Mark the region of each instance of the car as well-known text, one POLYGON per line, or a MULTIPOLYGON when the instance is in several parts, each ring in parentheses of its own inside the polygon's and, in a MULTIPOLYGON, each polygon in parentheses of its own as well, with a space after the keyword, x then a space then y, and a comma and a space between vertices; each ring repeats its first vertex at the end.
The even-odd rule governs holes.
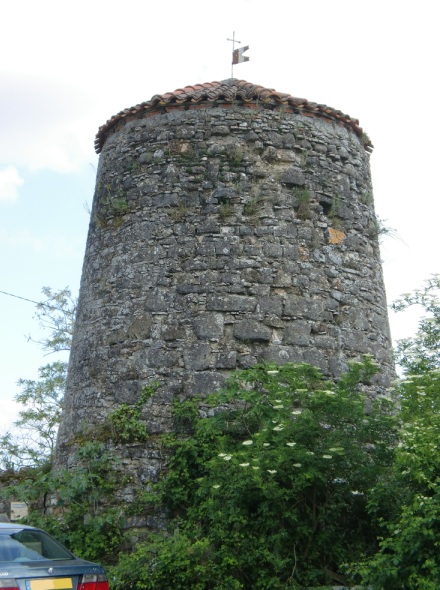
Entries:
POLYGON ((50 535, 41 529, 25 525, 10 523, 0 523, 0 590, 110 590, 104 570, 100 565, 78 558, 50 535))

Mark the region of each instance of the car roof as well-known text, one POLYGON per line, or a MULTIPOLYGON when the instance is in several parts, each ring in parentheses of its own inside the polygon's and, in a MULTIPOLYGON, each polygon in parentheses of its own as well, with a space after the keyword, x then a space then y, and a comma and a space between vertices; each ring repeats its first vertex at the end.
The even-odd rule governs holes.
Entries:
POLYGON ((34 527, 27 525, 17 523, 7 522, 9 523, 0 522, 0 532, 3 530, 20 529, 41 530, 34 527))

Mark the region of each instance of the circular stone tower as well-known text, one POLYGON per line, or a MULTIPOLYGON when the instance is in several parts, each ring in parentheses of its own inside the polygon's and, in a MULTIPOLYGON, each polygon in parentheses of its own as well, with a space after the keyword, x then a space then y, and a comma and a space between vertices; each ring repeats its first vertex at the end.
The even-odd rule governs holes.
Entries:
MULTIPOLYGON (((119 404, 135 404, 145 384, 160 381, 158 393, 147 402, 142 416, 151 434, 173 430, 170 408, 173 400, 206 394, 220 388, 230 371, 251 366, 260 361, 311 363, 330 376, 337 376, 347 368, 347 361, 371 352, 381 367, 378 385, 386 385, 394 371, 369 167, 370 142, 355 120, 334 109, 236 79, 190 86, 154 98, 113 116, 97 133, 96 150, 101 153, 85 258, 70 363, 64 413, 59 433, 57 463, 68 463, 72 440, 79 429, 102 422, 119 404)), ((121 454, 136 467, 139 481, 155 480, 160 469, 160 458, 152 442, 121 454)))

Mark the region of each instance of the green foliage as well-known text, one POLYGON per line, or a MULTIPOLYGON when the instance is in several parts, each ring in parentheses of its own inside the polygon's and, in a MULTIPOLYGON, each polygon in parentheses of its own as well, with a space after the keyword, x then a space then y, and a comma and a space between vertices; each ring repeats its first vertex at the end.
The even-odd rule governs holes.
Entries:
POLYGON ((329 213, 329 217, 332 218, 336 217, 340 214, 342 205, 342 199, 340 195, 341 194, 335 194, 332 200, 332 202, 329 213))
POLYGON ((377 486, 372 491, 369 504, 369 512, 373 519, 378 518, 381 528, 379 549, 375 555, 352 568, 360 573, 362 582, 369 585, 375 590, 433 590, 438 588, 440 577, 439 551, 440 547, 440 456, 439 451, 440 427, 440 305, 438 297, 440 278, 435 276, 426 282, 424 288, 404 296, 393 305, 395 310, 402 311, 413 305, 420 305, 429 315, 421 318, 416 336, 399 342, 397 348, 397 358, 408 376, 397 387, 396 392, 399 400, 401 425, 399 434, 400 442, 396 450, 393 469, 389 474, 385 485, 377 486))
POLYGON ((122 404, 108 416, 107 422, 110 424, 111 434, 111 438, 116 442, 129 443, 127 442, 145 441, 148 437, 148 431, 146 425, 141 419, 141 414, 145 404, 150 398, 154 396, 159 385, 157 382, 149 386, 145 386, 140 395, 138 400, 135 405, 122 404))
POLYGON ((434 275, 424 283, 422 288, 404 295, 392 304, 392 308, 399 313, 415 306, 421 308, 424 314, 419 321, 418 330, 415 336, 400 340, 396 348, 396 360, 406 374, 419 373, 440 367, 440 275, 434 275))
MULTIPOLYGON (((45 300, 37 304, 35 317, 39 320, 40 326, 50 333, 48 337, 38 342, 47 353, 52 353, 70 350, 77 304, 77 300, 72 297, 70 289, 67 287, 58 291, 54 291, 49 287, 43 287, 42 292, 45 297, 45 300)), ((30 336, 28 340, 33 340, 30 336)))
POLYGON ((382 219, 375 215, 374 214, 370 221, 368 227, 368 233, 369 237, 375 239, 379 239, 379 240, 385 236, 396 238, 398 237, 397 231, 393 228, 387 225, 385 220, 382 219))
MULTIPOLYGON (((172 410, 175 434, 162 437, 163 457, 168 459, 158 485, 140 490, 129 508, 122 505, 123 471, 107 444, 146 441, 147 433, 141 412, 157 388, 157 383, 145 388, 135 405, 124 404, 111 413, 105 425, 112 435, 99 442, 99 433, 86 433, 68 470, 50 471, 49 465, 36 456, 32 465, 12 474, 15 481, 2 491, 2 497, 19 498, 33 508, 27 521, 47 529, 80 556, 112 565, 113 590, 188 589, 269 590, 358 583, 373 590, 435 590, 440 578, 440 452, 440 328, 439 277, 435 276, 420 290, 402 297, 393 307, 398 311, 419 304, 428 315, 421 318, 417 335, 398 344, 397 357, 407 376, 392 391, 397 404, 384 395, 369 403, 362 393, 364 383, 369 384, 377 368, 370 357, 350 364, 350 371, 335 382, 327 380, 317 369, 308 365, 261 365, 233 374, 225 390, 200 401, 175 402, 172 410), (122 508, 131 516, 156 509, 165 511, 170 526, 136 545, 133 553, 118 553, 127 545, 122 508), (46 517, 43 502, 52 499, 54 514, 46 517)), ((21 380, 22 428, 33 425, 43 438, 57 422, 50 422, 62 398, 64 365, 42 367, 39 382, 21 380)))
MULTIPOLYGON (((22 389, 13 399, 24 408, 19 413, 13 428, 0 437, 0 465, 7 469, 17 470, 27 466, 38 466, 51 461, 56 441, 56 436, 61 415, 67 372, 67 362, 58 360, 39 368, 39 376, 38 380, 20 379, 17 385, 22 389)), ((47 299, 37 304, 36 316, 41 326, 48 332, 48 336, 38 342, 45 351, 51 353, 62 353, 70 348, 76 310, 76 301, 67 287, 57 292, 45 286, 42 291, 47 299)))
POLYGON ((282 588, 325 584, 341 579, 340 564, 358 558, 367 546, 374 546, 375 532, 370 525, 366 510, 369 489, 379 481, 382 470, 391 463, 396 430, 391 401, 382 398, 375 403, 374 413, 365 414, 365 397, 358 391, 360 380, 368 381, 377 369, 367 357, 362 363, 354 364, 349 373, 336 384, 325 380, 319 370, 307 365, 262 365, 233 374, 225 391, 209 397, 211 409, 207 418, 194 417, 194 405, 175 408, 175 412, 192 420, 193 434, 189 437, 176 437, 169 443, 171 455, 165 475, 154 491, 169 513, 171 534, 165 534, 138 546, 133 555, 122 557, 114 571, 115 587, 158 588, 282 588))
POLYGON ((234 212, 234 208, 232 203, 228 202, 221 202, 219 208, 219 215, 220 219, 224 222, 227 218, 232 216, 234 212))
POLYGON ((247 216, 252 216, 256 215, 259 210, 262 206, 262 200, 257 197, 253 197, 255 198, 251 198, 247 203, 246 202, 243 208, 243 214, 247 216))
POLYGON ((371 152, 373 148, 373 146, 369 137, 367 133, 363 132, 362 133, 361 138, 361 142, 364 147, 367 150, 365 151, 371 152))
POLYGON ((306 188, 302 189, 294 189, 294 195, 297 201, 297 214, 299 219, 306 220, 311 218, 311 211, 310 207, 311 199, 311 195, 310 191, 306 188))
POLYGON ((184 402, 177 400, 174 401, 172 409, 174 431, 178 433, 192 433, 199 417, 199 412, 198 401, 195 397, 184 402))
POLYGON ((241 587, 232 577, 226 576, 220 567, 216 566, 208 538, 198 538, 180 531, 177 528, 173 535, 152 535, 148 542, 140 544, 134 554, 127 554, 111 572, 117 576, 113 583, 116 588, 135 588, 139 590, 172 590, 179 589, 204 590, 209 588, 233 590, 241 587))
POLYGON ((123 222, 125 216, 129 210, 129 205, 125 191, 121 186, 117 187, 117 182, 113 181, 108 183, 99 183, 97 187, 97 193, 98 197, 97 201, 98 205, 94 215, 94 220, 98 227, 106 227, 111 222, 115 227, 119 227, 123 222))
POLYGON ((108 560, 117 549, 122 541, 122 509, 115 504, 114 492, 121 484, 114 456, 102 443, 95 443, 90 441, 80 446, 76 454, 74 464, 70 469, 54 471, 51 475, 50 485, 52 493, 56 493, 57 507, 65 532, 65 542, 74 553, 82 557, 93 561, 108 560))
POLYGON ((80 557, 94 561, 115 562, 116 553, 124 539, 122 510, 114 494, 121 485, 121 475, 113 454, 101 443, 87 441, 77 448, 71 467, 54 471, 41 468, 34 468, 23 473, 23 477, 19 475, 15 484, 1 490, 2 497, 19 498, 31 508, 25 523, 40 526, 53 534, 73 552, 80 557), (54 499, 51 504, 53 514, 46 517, 44 503, 50 498, 54 499))
POLYGON ((308 158, 310 154, 310 150, 308 149, 303 149, 301 152, 300 156, 301 158, 301 167, 305 168, 306 167, 308 158))
MULTIPOLYGON (((144 388, 135 406, 122 405, 110 415, 105 425, 111 427, 111 436, 102 442, 100 430, 86 432, 76 441, 76 449, 68 469, 51 470, 48 463, 29 469, 22 469, 15 474, 12 483, 3 480, 5 485, 0 490, 0 497, 12 499, 19 498, 29 506, 31 512, 25 522, 50 531, 73 552, 82 558, 109 564, 116 562, 118 552, 125 541, 125 525, 124 506, 119 495, 127 481, 121 466, 108 446, 109 439, 121 443, 145 441, 148 436, 147 429, 141 418, 141 412, 146 402, 156 393, 158 383, 144 388), (47 506, 51 506, 51 515, 45 515, 47 506)), ((139 506, 143 508, 146 502, 138 501, 139 506)))
POLYGON ((230 151, 228 155, 229 155, 231 163, 234 166, 238 166, 242 163, 244 156, 243 148, 239 145, 235 145, 230 151))
POLYGON ((393 471, 388 479, 386 492, 383 488, 373 489, 369 508, 373 518, 378 515, 382 528, 379 550, 373 557, 358 566, 363 581, 378 590, 398 590, 405 588, 412 590, 433 590, 437 588, 440 577, 440 562, 438 557, 440 546, 440 455, 438 451, 440 436, 440 370, 434 370, 423 375, 413 376, 398 387, 402 408, 401 412, 402 422, 399 445, 396 451, 393 471), (383 505, 384 496, 389 510, 384 514, 383 505))
POLYGON ((178 205, 177 207, 171 207, 169 213, 171 218, 175 221, 180 221, 184 219, 187 215, 188 213, 188 208, 185 203, 181 201, 178 205))
POLYGON ((14 424, 14 432, 10 431, 0 437, 0 461, 7 468, 19 469, 28 465, 36 466, 51 460, 55 447, 57 433, 61 415, 67 369, 67 363, 60 361, 55 362, 39 368, 39 377, 38 381, 20 379, 18 384, 23 390, 13 398, 25 408, 19 412, 18 417, 14 424))

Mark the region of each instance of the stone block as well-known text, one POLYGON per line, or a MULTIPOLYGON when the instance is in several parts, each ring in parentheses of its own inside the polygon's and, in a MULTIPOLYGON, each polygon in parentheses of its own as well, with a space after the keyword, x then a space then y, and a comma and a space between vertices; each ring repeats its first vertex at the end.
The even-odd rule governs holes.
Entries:
POLYGON ((156 289, 146 293, 144 297, 144 308, 146 311, 157 312, 165 312, 169 310, 172 305, 173 300, 173 296, 170 292, 160 289, 156 289))
POLYGON ((204 340, 217 340, 223 335, 224 323, 223 315, 218 313, 204 313, 199 317, 194 319, 193 324, 194 332, 199 339, 204 340))
POLYGON ((276 316, 281 316, 283 309, 283 304, 284 300, 282 296, 274 295, 272 296, 260 297, 258 301, 260 311, 265 314, 272 314, 276 316))
POLYGON ((208 295, 206 306, 207 310, 217 311, 236 312, 252 311, 255 310, 257 301, 255 297, 249 297, 238 295, 223 295, 208 295))
POLYGON ((185 330, 183 326, 177 323, 172 324, 166 324, 162 326, 161 331, 161 335, 164 340, 167 341, 183 340, 185 337, 185 330))
POLYGON ((305 186, 305 177, 303 172, 299 167, 291 166, 284 171, 281 176, 280 181, 288 186, 305 186))
POLYGON ((277 345, 265 348, 261 353, 261 360, 269 362, 274 362, 278 364, 285 364, 289 362, 296 363, 303 362, 303 353, 301 348, 297 347, 287 346, 282 346, 277 345))
POLYGON ((291 345, 307 346, 310 344, 311 336, 311 327, 309 323, 305 321, 299 320, 288 322, 284 331, 283 343, 291 345))
POLYGON ((324 308, 323 301, 294 295, 288 295, 286 298, 284 310, 284 315, 288 316, 311 319, 316 321, 321 318, 324 308))
POLYGON ((147 362, 149 367, 161 368, 166 367, 172 367, 178 365, 179 355, 178 351, 170 350, 159 345, 153 345, 148 349, 147 356, 147 362))
POLYGON ((200 371, 208 369, 211 363, 211 346, 207 343, 195 343, 186 346, 183 352, 183 356, 186 369, 190 371, 200 371))
POLYGON ((272 332, 270 328, 259 322, 254 320, 242 320, 234 325, 233 333, 234 337, 240 340, 263 342, 269 342, 271 338, 272 332))
POLYGON ((231 370, 236 368, 237 364, 237 355, 236 351, 229 351, 225 352, 217 353, 216 366, 217 369, 229 369, 231 370))
POLYGON ((205 396, 210 394, 216 392, 224 386, 227 376, 224 372, 206 371, 187 375, 184 381, 184 393, 191 396, 195 395, 199 396, 201 395, 205 396))

